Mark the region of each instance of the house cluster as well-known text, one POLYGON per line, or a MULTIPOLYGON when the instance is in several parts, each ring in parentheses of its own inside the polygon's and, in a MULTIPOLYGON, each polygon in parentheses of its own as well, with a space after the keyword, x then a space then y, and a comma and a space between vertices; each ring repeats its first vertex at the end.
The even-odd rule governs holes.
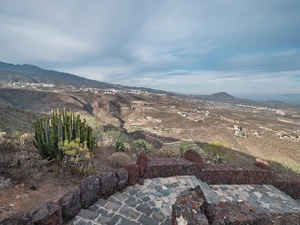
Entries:
POLYGON ((23 82, 0 82, 0 86, 3 87, 20 88, 31 88, 35 89, 40 88, 54 88, 55 86, 54 84, 40 83, 23 82))

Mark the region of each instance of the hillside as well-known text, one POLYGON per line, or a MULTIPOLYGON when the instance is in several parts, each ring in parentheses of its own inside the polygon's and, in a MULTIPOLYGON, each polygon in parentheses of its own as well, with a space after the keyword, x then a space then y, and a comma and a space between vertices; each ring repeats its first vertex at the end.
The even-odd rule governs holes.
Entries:
MULTIPOLYGON (((231 162, 242 164, 253 165, 257 156, 269 162, 276 172, 285 173, 295 175, 300 173, 300 153, 299 149, 300 135, 299 127, 300 121, 300 107, 275 102, 261 103, 236 98, 225 92, 204 96, 170 95, 163 92, 154 93, 150 90, 144 91, 137 89, 125 88, 120 86, 111 88, 70 87, 67 81, 63 86, 44 87, 40 85, 28 85, 21 82, 46 82, 56 82, 54 77, 47 75, 35 75, 3 71, 1 73, 6 73, 8 77, 16 79, 13 83, 5 80, 0 89, 0 132, 7 132, 6 137, 14 137, 15 134, 20 135, 26 132, 33 132, 33 122, 37 119, 57 108, 62 109, 73 110, 88 119, 88 123, 93 126, 94 132, 100 146, 96 152, 95 168, 103 168, 111 163, 111 157, 115 150, 116 139, 121 138, 123 142, 129 145, 128 150, 133 152, 134 148, 132 144, 136 139, 143 139, 152 144, 157 153, 163 145, 175 150, 193 148, 200 152, 205 160, 214 157, 205 151, 206 146, 215 146, 219 143, 232 153, 231 162)), ((0 209, 6 209, 0 215, 0 220, 9 214, 12 210, 37 207, 45 201, 60 196, 72 187, 65 183, 66 178, 59 176, 55 169, 45 169, 42 173, 39 168, 33 171, 18 166, 18 159, 25 158, 26 165, 30 165, 32 157, 38 158, 38 154, 31 141, 28 146, 24 147, 20 152, 15 151, 15 160, 10 160, 11 151, 7 151, 1 155, 0 159, 7 159, 9 167, 3 167, 4 163, 0 163, 0 177, 10 178, 14 181, 26 181, 24 187, 12 188, 7 188, 0 201, 0 209), (29 191, 33 194, 28 198, 11 198, 11 196, 21 196, 29 191), (33 180, 40 185, 39 191, 31 190, 33 180), (10 162, 16 162, 12 168, 10 162), (27 175, 32 172, 32 176, 27 175), (12 209, 11 204, 15 205, 12 209), (61 188, 59 192, 57 187, 61 188)))
POLYGON ((9 81, 16 82, 28 82, 39 83, 54 84, 58 86, 69 85, 76 87, 88 86, 89 87, 102 87, 107 88, 115 86, 113 85, 98 81, 89 80, 78 76, 66 73, 59 72, 51 70, 45 70, 35 66, 26 64, 22 65, 16 65, 0 62, 0 82, 5 82, 9 81))
POLYGON ((0 83, 3 82, 5 83, 10 82, 17 82, 24 83, 28 82, 33 83, 38 83, 53 84, 57 87, 62 87, 71 86, 77 88, 87 87, 90 88, 106 89, 113 88, 117 90, 124 90, 128 89, 137 90, 141 90, 145 92, 157 93, 162 94, 171 94, 173 93, 149 88, 139 87, 132 87, 124 86, 117 84, 111 84, 94 80, 87 79, 76 75, 50 70, 42 69, 36 66, 26 64, 22 65, 17 65, 1 62, 0 63, 0 83))
MULTIPOLYGON (((91 117, 104 125, 121 131, 126 134, 134 136, 137 131, 149 136, 153 136, 163 142, 190 140, 201 145, 208 142, 219 140, 226 142, 233 149, 244 154, 284 163, 290 163, 295 170, 299 170, 299 141, 300 107, 276 102, 256 102, 237 98, 225 92, 218 93, 211 95, 194 96, 182 95, 170 95, 163 92, 151 92, 151 90, 144 91, 137 89, 126 88, 119 86, 107 89, 83 88, 69 88, 68 78, 65 86, 61 87, 44 88, 35 86, 22 86, 22 84, 0 88, 0 104, 3 110, 0 119, 4 125, 0 126, 0 131, 11 133, 16 129, 21 132, 31 131, 33 119, 45 113, 49 114, 53 109, 60 108, 71 109, 83 115, 91 117), (242 132, 236 132, 233 127, 243 127, 242 132), (9 110, 13 113, 8 115, 9 110)), ((33 75, 19 72, 21 67, 28 72, 40 72, 40 68, 29 66, 13 66, 5 64, 5 69, 19 69, 18 72, 1 72, 7 74, 7 77, 13 77, 23 81, 34 78, 37 83, 42 81, 37 79, 46 79, 50 82, 58 81, 56 76, 50 76, 49 74, 60 72, 47 71, 44 75, 33 75)), ((82 80, 86 79, 75 76, 76 79, 82 80)))

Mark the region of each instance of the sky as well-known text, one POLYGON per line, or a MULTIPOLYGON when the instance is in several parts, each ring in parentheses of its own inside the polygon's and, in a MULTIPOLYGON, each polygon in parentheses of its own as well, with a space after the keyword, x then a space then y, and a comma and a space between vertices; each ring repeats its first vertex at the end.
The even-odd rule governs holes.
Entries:
POLYGON ((31 64, 42 68, 66 72, 99 81, 130 86, 147 87, 180 93, 195 94, 209 94, 224 91, 236 96, 287 94, 300 94, 300 0, 177 0, 50 0, 0 0, 0 61, 15 64, 31 64))

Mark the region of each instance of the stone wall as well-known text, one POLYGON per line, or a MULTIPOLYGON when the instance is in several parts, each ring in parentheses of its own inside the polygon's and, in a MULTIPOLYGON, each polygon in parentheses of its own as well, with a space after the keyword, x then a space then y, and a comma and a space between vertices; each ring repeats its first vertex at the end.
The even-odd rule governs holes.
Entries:
POLYGON ((273 180, 273 173, 268 170, 261 169, 255 166, 246 166, 234 164, 206 164, 202 170, 193 162, 180 158, 176 159, 170 158, 158 158, 149 160, 147 166, 144 177, 146 178, 165 177, 180 175, 193 175, 209 184, 272 184, 273 180))
MULTIPOLYGON (((29 225, 35 224, 52 225, 58 225, 70 220, 79 212, 81 208, 86 208, 95 202, 100 198, 106 198, 116 191, 120 191, 128 185, 135 185, 138 181, 141 185, 144 178, 167 177, 181 175, 193 175, 209 184, 272 184, 279 189, 292 197, 296 199, 300 199, 300 181, 287 176, 273 175, 272 171, 259 168, 255 166, 250 166, 231 164, 203 164, 202 159, 192 157, 193 162, 182 158, 162 158, 148 159, 144 154, 136 163, 130 164, 125 168, 119 169, 99 175, 90 176, 82 180, 78 188, 67 193, 57 202, 49 202, 45 204, 34 213, 23 213, 11 216, 0 223, 2 225, 16 225, 20 224, 29 225)), ((220 214, 228 213, 232 210, 248 207, 247 203, 232 205, 227 205, 230 203, 220 203, 223 205, 217 206, 210 206, 206 205, 207 212, 209 207, 220 214)), ((277 214, 272 216, 280 221, 283 217, 286 221, 293 220, 300 214, 282 215, 277 214)), ((269 219, 260 215, 259 220, 266 221, 269 219)), ((204 220, 204 217, 199 214, 200 217, 194 216, 195 218, 204 220)), ((236 222, 231 224, 241 224, 236 222)), ((218 224, 224 224, 224 219, 223 222, 218 224)), ((210 218, 208 214, 206 218, 210 218)))
POLYGON ((300 179, 294 178, 289 176, 279 175, 275 175, 273 180, 272 181, 272 185, 290 196, 295 199, 300 199, 300 179))
POLYGON ((81 208, 87 208, 94 203, 100 198, 106 198, 112 194, 116 191, 120 191, 126 187, 128 182, 128 172, 123 168, 109 172, 98 175, 90 176, 82 180, 78 188, 70 191, 65 194, 58 202, 47 202, 36 211, 32 213, 21 213, 17 214, 5 219, 4 221, 0 222, 1 225, 60 225, 70 220, 77 215, 81 208))
POLYGON ((186 160, 182 158, 156 158, 148 161, 144 176, 145 179, 150 178, 148 179, 159 177, 169 177, 179 175, 192 175, 199 174, 201 170, 198 168, 196 164, 190 161, 186 160))
POLYGON ((273 173, 268 170, 261 169, 253 165, 249 165, 245 166, 246 165, 230 164, 206 164, 200 173, 195 176, 205 182, 212 185, 213 184, 271 184, 273 179, 273 173))
POLYGON ((166 177, 180 175, 194 175, 201 180, 211 185, 216 184, 270 184, 287 194, 296 199, 300 199, 300 180, 292 177, 279 175, 274 174, 272 171, 259 168, 254 165, 223 164, 205 164, 204 169, 199 168, 196 163, 180 158, 157 158, 155 159, 148 160, 146 169, 143 178, 166 177))

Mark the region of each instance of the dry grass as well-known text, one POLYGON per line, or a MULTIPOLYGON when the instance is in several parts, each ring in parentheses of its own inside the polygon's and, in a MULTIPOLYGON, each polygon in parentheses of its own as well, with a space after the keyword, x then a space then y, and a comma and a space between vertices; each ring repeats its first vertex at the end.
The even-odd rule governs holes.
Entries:
POLYGON ((291 175, 296 175, 300 176, 300 163, 286 157, 271 157, 271 159, 267 161, 276 172, 291 175))
POLYGON ((159 151, 162 155, 164 157, 169 157, 167 158, 176 157, 181 157, 181 153, 179 149, 175 149, 167 146, 163 146, 159 151))
POLYGON ((214 142, 208 142, 204 147, 204 151, 206 152, 207 156, 207 160, 210 162, 218 163, 221 162, 237 162, 237 159, 233 152, 228 143, 220 141, 216 141, 214 142))

